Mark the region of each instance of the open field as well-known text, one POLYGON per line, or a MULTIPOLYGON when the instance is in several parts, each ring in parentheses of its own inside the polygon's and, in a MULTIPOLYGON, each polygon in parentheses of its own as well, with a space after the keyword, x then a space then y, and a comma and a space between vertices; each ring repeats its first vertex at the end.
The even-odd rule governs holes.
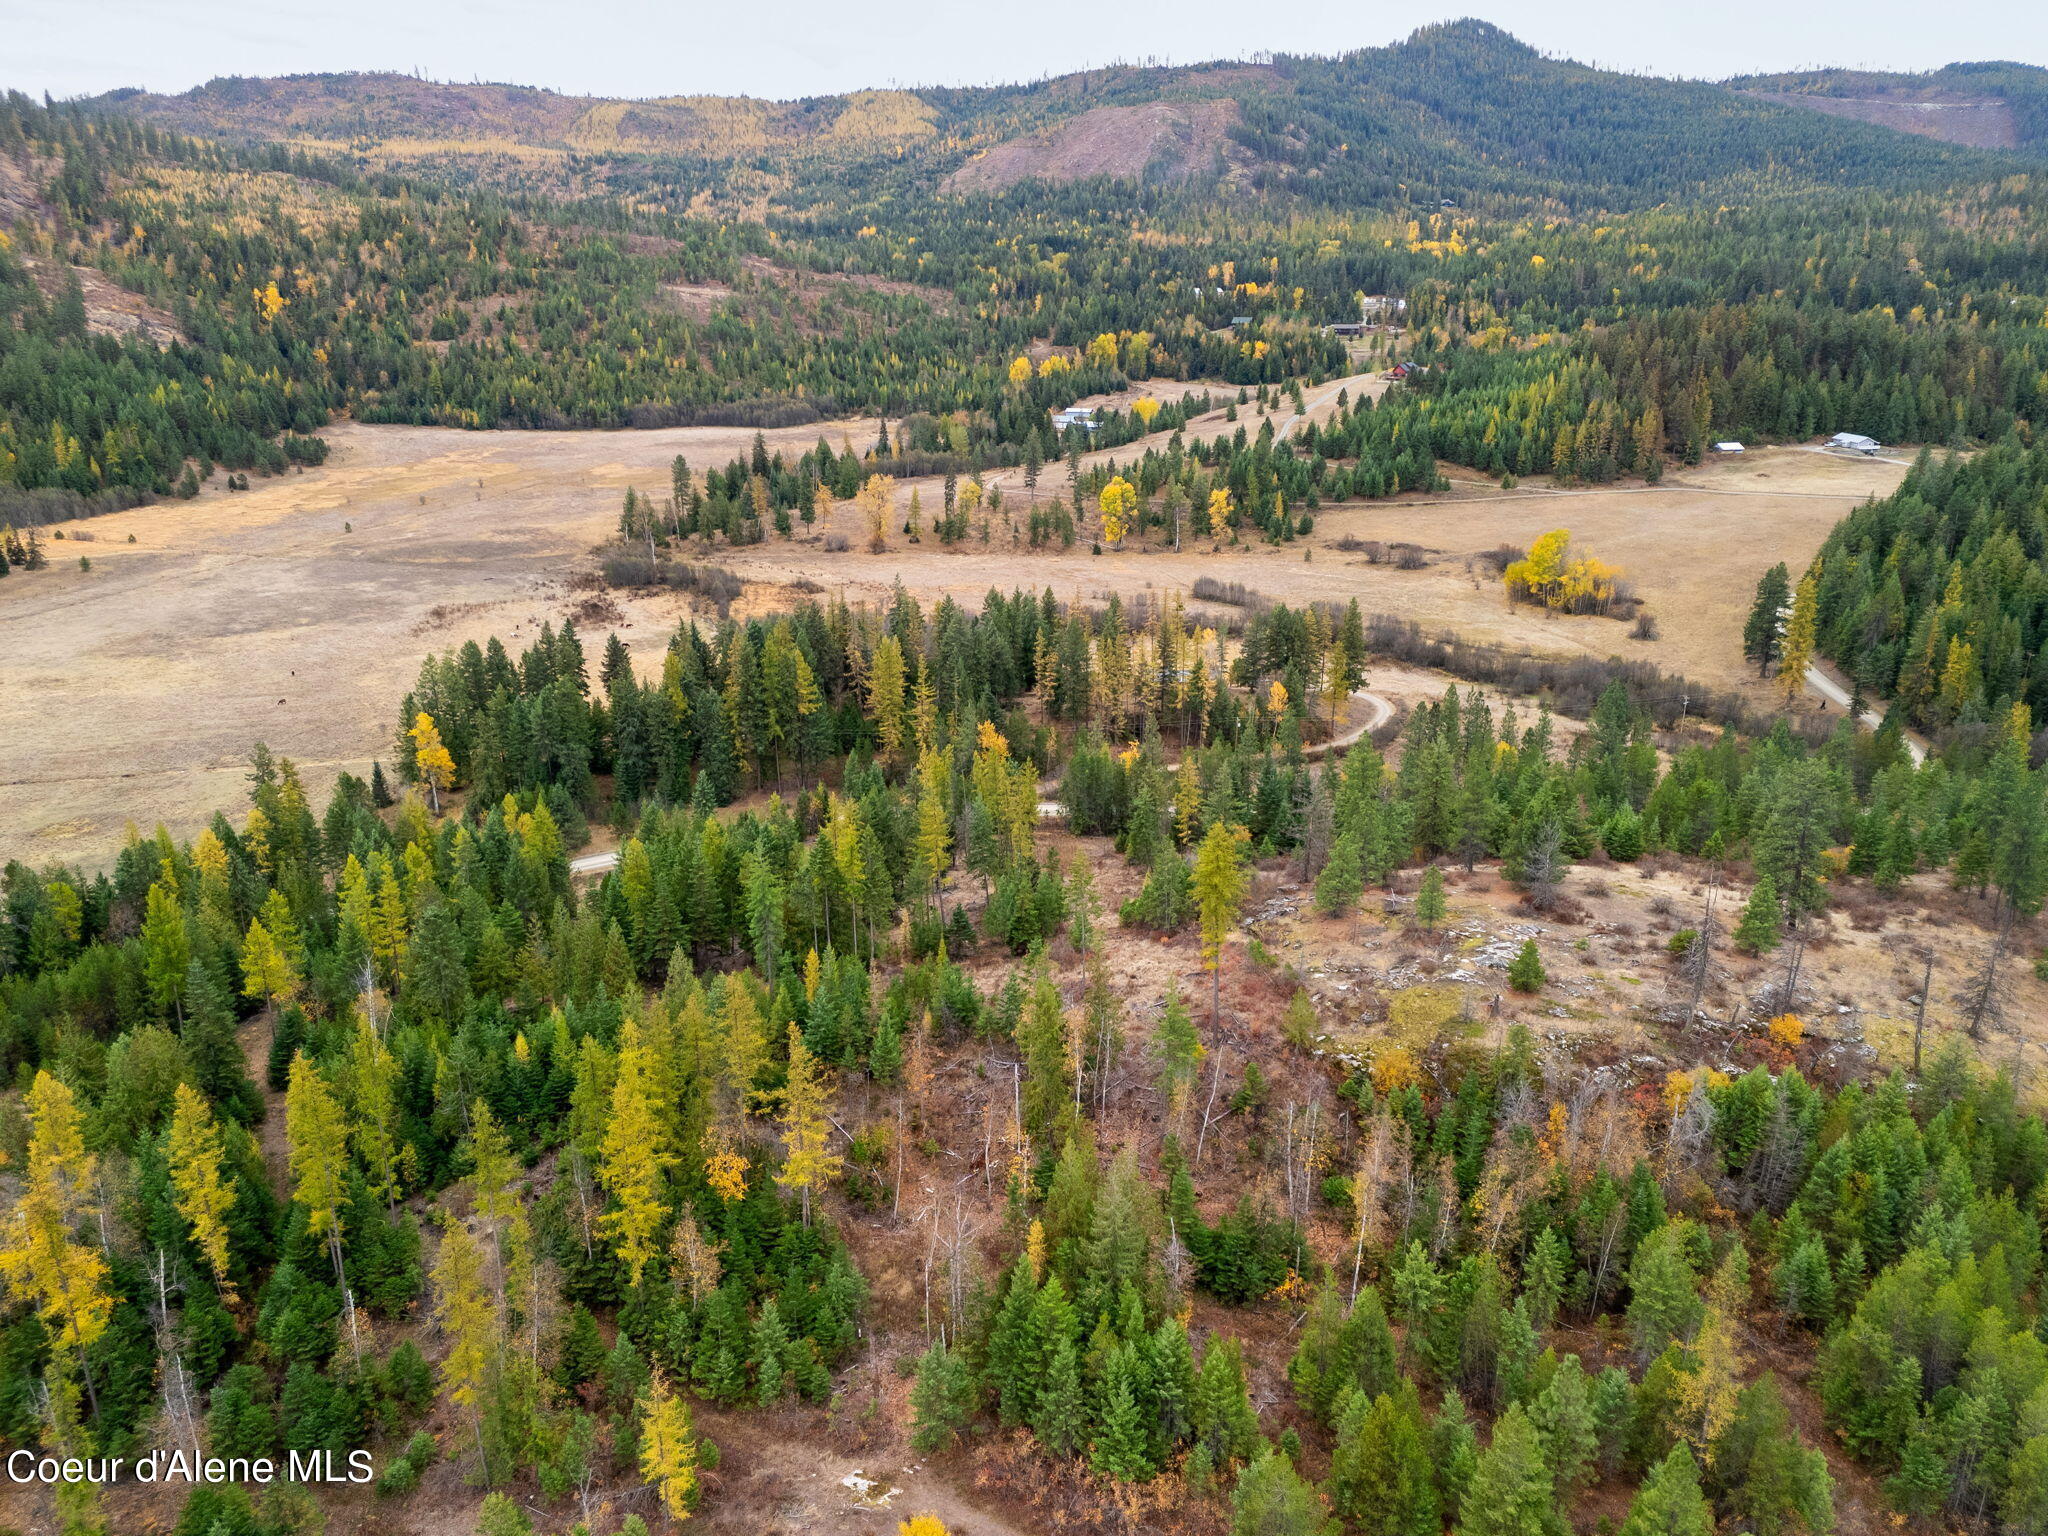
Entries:
MULTIPOLYGON (((669 459, 683 451, 698 465, 721 464, 750 445, 751 430, 700 427, 636 433, 471 433, 452 429, 339 425, 328 434, 335 450, 323 468, 256 484, 247 494, 218 491, 75 524, 93 543, 50 542, 51 569, 0 587, 0 848, 7 858, 101 860, 118 848, 126 822, 167 824, 182 837, 243 797, 242 763, 258 738, 299 761, 317 798, 337 774, 389 753, 396 704, 426 653, 492 634, 530 636, 543 619, 559 623, 582 598, 564 580, 614 524, 625 486, 666 490, 669 459)), ((624 619, 607 626, 644 652, 658 652, 687 605, 679 594, 615 595, 624 619)), ((768 434, 775 445, 799 452, 817 439, 815 427, 768 434)))
MULTIPOLYGON (((329 433, 335 452, 321 469, 74 524, 92 543, 51 542, 52 568, 0 588, 0 851, 30 861, 109 858, 130 821, 189 835, 217 808, 240 802, 245 754, 259 738, 299 761, 317 800, 341 769, 360 771, 390 747, 394 706, 425 653, 496 633, 514 639, 569 616, 589 597, 567 581, 612 528, 625 487, 662 491, 676 452, 700 468, 723 464, 751 443, 750 429, 700 427, 641 432, 501 432, 341 424, 329 433)), ((1898 465, 1773 449, 1670 476, 1663 487, 1508 491, 1463 476, 1451 492, 1327 510, 1306 544, 1221 546, 1188 538, 1183 549, 1041 552, 1010 544, 1001 526, 950 551, 893 537, 887 553, 868 554, 851 505, 835 508, 808 538, 693 556, 728 566, 750 582, 741 612, 779 606, 800 579, 858 598, 883 596, 898 579, 922 597, 975 604, 989 588, 1036 587, 1083 599, 1189 587, 1202 574, 1284 601, 1346 600, 1487 640, 1564 652, 1636 655, 1717 685, 1746 683, 1736 641, 1755 577, 1776 559, 1802 565, 1845 510, 1897 483, 1898 465), (1563 524, 1588 549, 1625 568, 1663 627, 1657 642, 1630 641, 1621 623, 1511 608, 1470 555, 1563 524), (1431 552, 1427 569, 1403 572, 1334 547, 1344 538, 1415 541, 1431 552), (846 534, 851 550, 825 554, 824 533, 846 534)), ((582 627, 616 631, 646 660, 690 609, 686 597, 666 592, 610 594, 622 617, 582 627)), ((771 446, 796 453, 818 440, 872 440, 872 420, 770 431, 771 446)), ((1327 415, 1343 386, 1356 395, 1379 382, 1353 377, 1309 392, 1311 415, 1327 415)), ((1015 509, 1026 495, 1020 471, 993 476, 1015 509)), ((1062 491, 1063 477, 1049 466, 1039 494, 1062 491)), ((1202 435, 1225 427, 1220 410, 1192 428, 1202 435)))

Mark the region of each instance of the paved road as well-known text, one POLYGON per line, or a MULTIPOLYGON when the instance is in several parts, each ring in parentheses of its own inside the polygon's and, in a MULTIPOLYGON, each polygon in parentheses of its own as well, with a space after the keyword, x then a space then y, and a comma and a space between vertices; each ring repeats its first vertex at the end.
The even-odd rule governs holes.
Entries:
MULTIPOLYGON (((1809 665, 1806 670, 1804 680, 1808 690, 1847 710, 1852 702, 1852 694, 1816 665, 1809 665)), ((1908 731, 1904 736, 1906 748, 1916 766, 1924 763, 1928 752, 1925 744, 1908 731)), ((1859 722, 1874 731, 1882 727, 1884 717, 1876 711, 1866 710, 1859 718, 1859 722)))

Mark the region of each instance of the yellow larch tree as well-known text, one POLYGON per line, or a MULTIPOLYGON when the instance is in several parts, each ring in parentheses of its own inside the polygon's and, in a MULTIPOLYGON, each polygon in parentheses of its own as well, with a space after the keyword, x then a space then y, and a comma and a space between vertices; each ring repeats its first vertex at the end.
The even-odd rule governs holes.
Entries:
POLYGON ((647 1481, 656 1488, 664 1510, 677 1522, 689 1519, 694 1509, 698 1492, 698 1454, 688 1402, 670 1389, 664 1373, 656 1369, 639 1403, 643 1414, 640 1450, 640 1468, 647 1481))
POLYGON ((628 1266, 631 1284, 637 1286, 656 1249, 655 1239, 668 1215, 663 1193, 665 1171, 675 1160, 665 1145, 661 1119, 654 1102, 654 1067, 637 1023, 629 1019, 622 1028, 609 1119, 599 1151, 599 1181, 611 1195, 615 1205, 601 1217, 600 1228, 615 1244, 618 1256, 628 1266))
POLYGON ((287 951, 277 941, 260 918, 252 919, 244 939, 241 963, 244 975, 244 995, 257 1000, 275 1003, 289 1000, 297 991, 298 977, 287 951))
POLYGON ((1788 708, 1805 687, 1805 674, 1811 662, 1816 638, 1817 620, 1817 578, 1811 569, 1800 581, 1795 591, 1781 646, 1777 687, 1783 702, 1788 708))
POLYGON ((226 1218, 236 1199, 232 1187, 222 1176, 224 1157, 220 1128, 206 1099, 187 1083, 176 1086, 168 1140, 167 1159, 175 1207, 188 1226, 193 1244, 204 1258, 222 1295, 231 1298, 235 1290, 229 1277, 230 1259, 226 1218))
POLYGON ((871 553, 881 553, 887 550, 887 524, 893 503, 895 480, 890 476, 870 475, 862 485, 856 498, 868 530, 868 546, 871 553))
POLYGON ((1211 823, 1198 849, 1193 872, 1193 887, 1199 917, 1202 965, 1212 974, 1212 1024, 1220 1018, 1220 960, 1224 942, 1235 923, 1249 883, 1243 865, 1243 847, 1249 837, 1248 829, 1219 820, 1211 823))
POLYGON ((844 1159, 829 1149, 829 1092, 820 1063, 805 1045, 798 1027, 793 1023, 788 1027, 789 1060, 780 1119, 785 1157, 783 1167, 776 1177, 777 1183, 800 1193, 804 1223, 810 1225, 812 1191, 839 1174, 844 1159))
POLYGON ((916 855, 923 873, 930 883, 942 921, 944 917, 942 880, 951 862, 951 819, 947 809, 945 790, 946 775, 944 758, 934 750, 922 755, 920 766, 921 785, 917 809, 916 855))
POLYGON ((440 1368, 441 1384, 454 1404, 469 1409, 476 1429, 480 1457, 484 1452, 479 1399, 486 1383, 499 1332, 498 1317, 483 1283, 483 1255, 464 1225, 451 1222, 442 1239, 435 1264, 436 1320, 450 1343, 440 1368))
POLYGON ((38 1072, 25 1099, 30 1128, 21 1195, 0 1234, 0 1273, 18 1293, 33 1299, 49 1330, 53 1347, 67 1353, 88 1349, 105 1330, 114 1303, 105 1285, 107 1266, 97 1250, 74 1240, 73 1227, 89 1213, 97 1163, 84 1144, 77 1102, 70 1088, 45 1070, 38 1072))
POLYGON ((399 1158, 396 1134, 398 1064, 367 1017, 360 1017, 350 1046, 351 1134, 356 1151, 362 1159, 373 1196, 393 1205, 399 1192, 399 1158))
POLYGON ((343 1283, 340 1209, 346 1198, 347 1144, 345 1115, 323 1076, 302 1051, 292 1061, 286 1097, 286 1126, 292 1198, 307 1209, 309 1235, 327 1237, 338 1283, 343 1283))
POLYGON ((1703 1463, 1711 1466, 1715 1444, 1733 1420, 1745 1364, 1736 1331, 1723 1307, 1710 1304, 1688 1350, 1692 1368, 1680 1374, 1677 1384, 1678 1416, 1684 1438, 1691 1444, 1703 1463))
POLYGON ((1207 517, 1212 537, 1220 539, 1228 529, 1234 506, 1230 490, 1220 487, 1211 491, 1207 506, 1207 517))
POLYGON ((900 643, 894 635, 887 635, 877 642, 872 655, 867 683, 867 704, 884 757, 894 760, 904 743, 906 661, 900 643))

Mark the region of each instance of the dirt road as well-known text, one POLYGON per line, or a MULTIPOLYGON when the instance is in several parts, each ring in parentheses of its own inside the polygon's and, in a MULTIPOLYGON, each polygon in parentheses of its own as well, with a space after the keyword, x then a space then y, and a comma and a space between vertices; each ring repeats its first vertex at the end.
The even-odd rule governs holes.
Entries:
MULTIPOLYGON (((1816 662, 1805 669, 1804 680, 1808 690, 1846 710, 1854 703, 1852 693, 1816 662)), ((1908 731, 1904 737, 1906 748, 1916 766, 1925 762, 1928 749, 1923 740, 1908 731)), ((1858 718, 1858 723, 1873 731, 1881 729, 1885 716, 1879 711, 1866 709, 1858 718)))

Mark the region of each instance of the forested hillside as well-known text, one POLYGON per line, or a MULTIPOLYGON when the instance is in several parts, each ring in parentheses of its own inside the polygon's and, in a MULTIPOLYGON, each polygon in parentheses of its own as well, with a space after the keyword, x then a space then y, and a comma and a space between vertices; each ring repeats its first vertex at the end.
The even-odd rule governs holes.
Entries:
MULTIPOLYGON (((1698 84, 1593 71, 1464 21, 1380 50, 775 103, 697 96, 636 103, 372 75, 217 81, 184 95, 0 108, 0 616, 55 627, 95 582, 152 623, 112 642, 121 672, 201 665, 152 602, 202 562, 251 590, 206 705, 309 729, 311 581, 360 629, 378 719, 315 751, 267 726, 211 819, 131 833, 102 869, 55 811, 0 853, 0 1452, 86 1459, 175 1451, 292 1469, 203 1487, 0 1483, 0 1536, 567 1536, 839 1529, 1204 1536, 2048 1536, 2047 1139, 2037 1065, 2048 994, 2048 214, 2033 131, 1979 151, 1753 97, 1880 88, 1836 75, 1698 84), (1720 589, 1656 652, 1676 608, 1576 523, 1597 505, 1610 538, 1646 526, 1720 589), (363 1448, 371 1486, 321 1486, 290 1457, 363 1448)), ((66 708, 93 734, 167 714, 82 686, 48 645, 0 691, 0 712, 66 708)), ((2024 125, 2034 71, 1952 65, 1929 88, 1997 92, 2024 125)))
MULTIPOLYGON (((401 709, 396 772, 344 781, 317 815, 290 760, 257 750, 248 807, 186 843, 138 837, 110 873, 8 867, 0 1055, 21 1090, 0 1125, 14 1170, 0 1434, 60 1451, 131 1454, 161 1437, 236 1457, 376 1445, 383 1498, 459 1476, 483 1491, 482 1531, 560 1529, 605 1508, 647 1525, 717 1511, 716 1451, 691 1414, 842 1401, 839 1372, 878 1337, 856 1251, 883 1254, 918 1171, 954 1153, 994 1201, 971 1242, 934 1224, 908 1429, 927 1455, 970 1439, 1022 1509, 1142 1507, 1182 1529, 1310 1534, 1330 1510, 1347 1530, 1526 1534, 1611 1501, 1635 1530, 1828 1532, 1841 1490, 1813 1436, 1831 1437, 1902 1516, 2042 1530, 2048 1376, 2036 1311, 2048 1134, 1953 1043, 1917 1079, 1829 1086, 1802 1072, 1799 959, 1831 901, 1949 867, 2025 920, 2048 884, 2042 792, 2019 715, 1980 769, 1909 763, 1896 737, 1725 739, 1660 762, 1646 711, 1614 680, 1574 741, 1448 693, 1409 720, 1395 766, 1368 744, 1320 771, 1300 759, 1370 647, 1359 613, 1267 611, 1235 643, 1190 628, 1176 605, 1149 619, 991 593, 982 611, 808 607, 775 622, 678 632, 658 676, 639 677, 615 638, 594 666, 571 627, 514 656, 495 641, 430 661, 401 709), (1245 1050, 1237 924, 1258 863, 1299 864, 1332 914, 1432 859, 1412 921, 1442 923, 1444 868, 1495 860, 1546 911, 1571 864, 1598 855, 1623 866, 1667 851, 1744 862, 1752 889, 1732 935, 1709 919, 1672 940, 1697 1015, 1728 956, 1787 952, 1771 1014, 1638 1090, 1576 1069, 1518 1024, 1498 1047, 1315 1056, 1316 1010, 1296 992, 1282 1033, 1245 1050), (1208 987, 1150 997, 1111 983, 1112 958, 1145 931, 1197 935, 1208 987), (932 1097, 936 1080, 967 1086, 992 1057, 1019 1063, 981 1123, 932 1097), (626 829, 616 872, 578 883, 567 856, 600 813, 626 829), (1034 827, 1047 772, 1089 853, 1064 862, 1034 827), (1110 838, 1145 881, 1117 919, 1098 896, 1110 838), (1284 1365, 1292 1401, 1254 1403, 1247 1386, 1284 1365), (1789 1384, 1758 1354, 1814 1360, 1789 1384), (1277 1356, 1264 1322, 1300 1324, 1277 1356)), ((196 1490, 178 1529, 285 1532, 316 1518, 303 1491, 196 1490)), ((103 1529, 99 1500, 77 1485, 59 1503, 69 1530, 103 1529)), ((1521 993, 1548 984, 1533 941, 1509 973, 1521 993)), ((2000 1017, 1995 971, 1977 1017, 2000 1017)))

